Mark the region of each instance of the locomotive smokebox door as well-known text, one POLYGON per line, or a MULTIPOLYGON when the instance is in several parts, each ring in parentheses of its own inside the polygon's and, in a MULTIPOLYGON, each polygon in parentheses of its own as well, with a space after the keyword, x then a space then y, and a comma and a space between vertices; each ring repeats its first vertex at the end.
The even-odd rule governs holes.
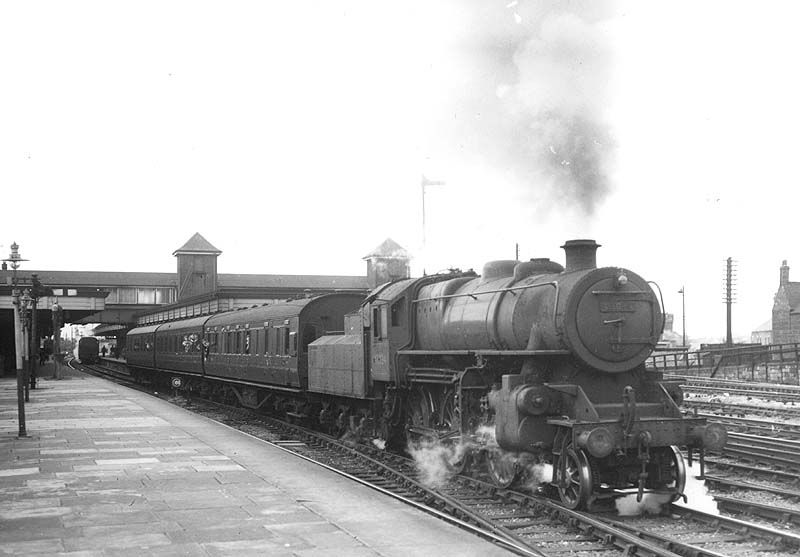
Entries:
POLYGON ((614 268, 601 268, 589 272, 575 284, 568 299, 564 319, 567 340, 577 356, 587 365, 606 372, 622 372, 630 370, 644 362, 656 344, 661 333, 663 324, 662 315, 657 298, 646 281, 630 271, 614 268))

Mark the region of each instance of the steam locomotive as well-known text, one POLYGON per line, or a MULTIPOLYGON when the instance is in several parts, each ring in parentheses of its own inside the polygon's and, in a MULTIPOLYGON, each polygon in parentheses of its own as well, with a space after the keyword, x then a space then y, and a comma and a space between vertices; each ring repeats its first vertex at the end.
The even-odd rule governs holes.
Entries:
POLYGON ((481 275, 460 271, 395 281, 378 287, 365 299, 348 293, 336 293, 132 329, 128 334, 126 358, 133 371, 143 381, 170 382, 173 387, 233 400, 247 407, 275 412, 332 432, 370 437, 397 448, 422 440, 452 447, 451 470, 478 469, 500 487, 509 487, 539 463, 553 465, 549 483, 566 507, 587 509, 627 493, 662 493, 672 500, 682 497, 687 471, 681 446, 704 461, 704 451, 721 449, 727 438, 723 427, 681 413, 681 387, 643 366, 663 331, 661 304, 649 282, 623 267, 596 268, 596 244, 592 239, 565 242, 566 267, 547 259, 489 262, 481 275))

